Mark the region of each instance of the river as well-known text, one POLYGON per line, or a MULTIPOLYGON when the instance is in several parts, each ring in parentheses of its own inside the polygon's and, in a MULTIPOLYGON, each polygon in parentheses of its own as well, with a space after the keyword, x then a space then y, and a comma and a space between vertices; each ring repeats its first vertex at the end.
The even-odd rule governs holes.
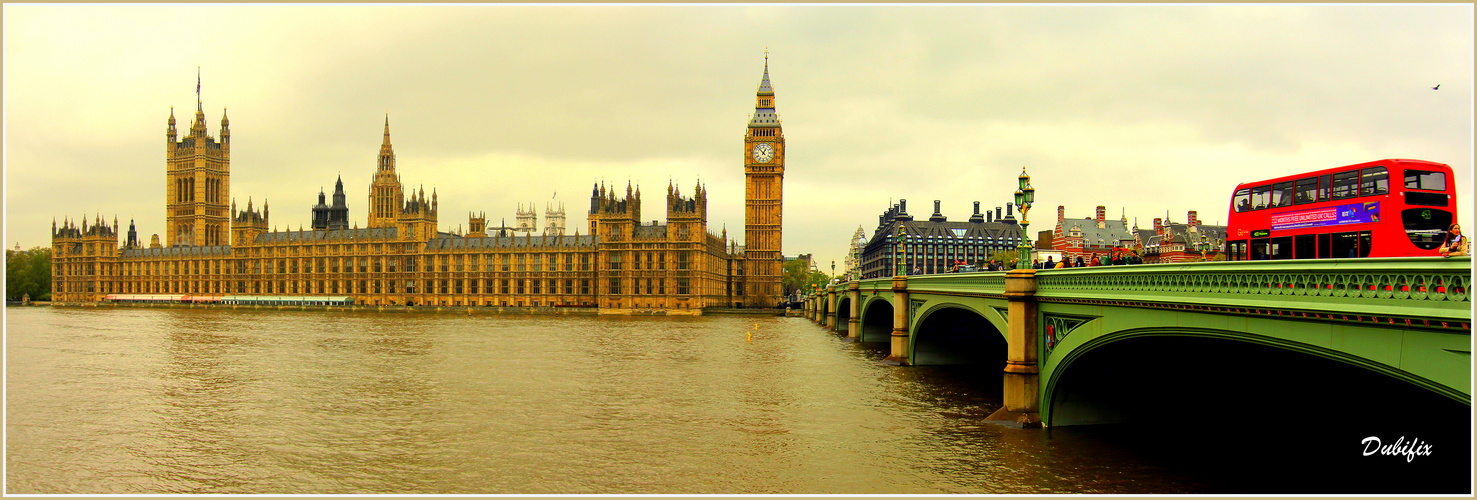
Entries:
POLYGON ((190 309, 13 307, 6 309, 6 493, 328 493, 690 494, 1147 493, 1237 493, 1266 487, 1162 445, 1183 437, 1163 434, 1147 442, 1140 431, 1111 428, 1012 429, 984 421, 1001 404, 999 374, 958 367, 897 367, 881 365, 882 347, 848 343, 800 318, 717 316, 687 318, 248 311, 190 309))

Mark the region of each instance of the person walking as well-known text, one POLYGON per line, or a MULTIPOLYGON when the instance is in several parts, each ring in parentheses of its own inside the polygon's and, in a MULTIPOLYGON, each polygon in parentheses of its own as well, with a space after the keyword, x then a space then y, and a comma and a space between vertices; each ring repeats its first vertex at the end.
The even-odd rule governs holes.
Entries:
POLYGON ((1053 269, 1057 268, 1056 264, 1053 260, 1054 257, 1049 255, 1048 259, 1044 265, 1044 269, 1053 269))
POLYGON ((1468 242, 1461 233, 1460 226, 1454 223, 1449 227, 1443 244, 1438 249, 1438 253, 1444 257, 1459 256, 1465 256, 1469 254, 1469 247, 1468 242))
POLYGON ((1083 258, 1081 256, 1077 256, 1075 264, 1074 267, 1085 267, 1085 263, 1083 258))

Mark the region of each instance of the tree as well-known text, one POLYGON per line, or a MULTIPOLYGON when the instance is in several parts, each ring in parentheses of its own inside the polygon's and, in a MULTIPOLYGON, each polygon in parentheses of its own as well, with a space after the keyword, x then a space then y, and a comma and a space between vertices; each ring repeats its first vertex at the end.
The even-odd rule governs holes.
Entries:
POLYGON ((810 273, 807 261, 798 259, 788 261, 783 264, 783 276, 782 280, 783 294, 788 295, 793 294, 796 290, 804 287, 808 288, 809 277, 810 273))
POLYGON ((825 274, 818 271, 810 271, 807 261, 796 259, 784 263, 782 283, 784 294, 789 295, 798 291, 802 293, 808 293, 814 289, 812 285, 825 286, 830 278, 825 274))
POLYGON ((29 250, 8 253, 6 272, 6 299, 20 301, 24 295, 29 295, 32 300, 50 300, 51 290, 51 262, 50 249, 37 247, 29 250))

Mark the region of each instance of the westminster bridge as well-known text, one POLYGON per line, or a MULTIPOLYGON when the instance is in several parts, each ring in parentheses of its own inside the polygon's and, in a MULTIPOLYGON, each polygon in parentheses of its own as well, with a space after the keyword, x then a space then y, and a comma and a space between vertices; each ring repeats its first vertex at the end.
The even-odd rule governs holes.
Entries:
MULTIPOLYGON (((1107 423, 1144 418, 1171 418, 1175 395, 1215 392, 1259 401, 1283 388, 1283 401, 1336 393, 1346 398, 1365 397, 1356 384, 1390 383, 1445 402, 1471 406, 1471 258, 1461 257, 1215 262, 943 274, 870 279, 834 284, 804 301, 805 316, 852 341, 890 344, 885 363, 903 365, 995 363, 1003 367, 1003 408, 991 418, 1016 421, 1026 426, 1107 423), (1323 387, 1300 387, 1296 378, 1313 370, 1348 373, 1323 387)), ((1398 409, 1419 414, 1419 408, 1398 409)))

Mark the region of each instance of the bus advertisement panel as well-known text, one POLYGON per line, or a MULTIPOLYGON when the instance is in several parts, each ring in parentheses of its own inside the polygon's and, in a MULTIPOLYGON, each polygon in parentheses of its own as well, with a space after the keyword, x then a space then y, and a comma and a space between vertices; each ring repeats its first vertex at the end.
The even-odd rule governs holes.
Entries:
POLYGON ((1354 203, 1331 207, 1280 213, 1271 215, 1271 230, 1276 231, 1316 227, 1332 226, 1378 222, 1380 218, 1380 202, 1370 202, 1368 203, 1354 203))

